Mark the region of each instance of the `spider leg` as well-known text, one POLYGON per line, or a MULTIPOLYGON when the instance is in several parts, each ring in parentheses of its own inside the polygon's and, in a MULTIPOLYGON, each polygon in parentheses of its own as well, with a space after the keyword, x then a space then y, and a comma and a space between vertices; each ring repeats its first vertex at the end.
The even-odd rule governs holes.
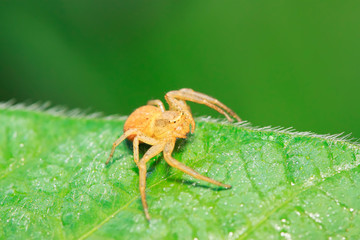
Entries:
POLYGON ((229 115, 233 117, 238 121, 241 121, 240 117, 232 110, 222 103, 216 99, 204 94, 197 92, 196 92, 191 89, 184 89, 186 88, 175 91, 171 91, 167 93, 165 97, 167 101, 172 98, 178 99, 180 100, 191 101, 196 103, 203 104, 211 108, 212 108, 222 114, 231 122, 233 121, 229 116, 229 115))
POLYGON ((164 157, 166 161, 169 165, 178 169, 182 171, 195 178, 206 181, 213 184, 226 188, 231 188, 231 185, 224 184, 222 183, 202 175, 178 161, 171 156, 171 154, 174 148, 176 139, 175 139, 166 143, 164 150, 164 157))
MULTIPOLYGON (((140 130, 136 129, 129 129, 119 138, 113 143, 112 149, 110 154, 106 162, 106 164, 108 164, 113 156, 114 153, 117 146, 128 137, 132 135, 135 135, 140 138, 138 138, 137 142, 135 142, 134 146, 137 147, 137 154, 138 152, 138 147, 139 143, 138 140, 139 140, 150 145, 155 145, 158 141, 154 139, 143 134, 140 130)), ((135 156, 135 150, 134 152, 134 159, 136 163, 135 156)))
POLYGON ((136 164, 137 166, 139 162, 139 138, 140 137, 136 136, 133 141, 133 149, 134 161, 136 164))
POLYGON ((218 100, 205 94, 198 92, 188 88, 182 88, 184 89, 180 89, 180 91, 186 93, 190 95, 197 96, 201 99, 203 99, 208 102, 223 109, 224 110, 238 121, 240 122, 242 121, 240 117, 231 109, 224 104, 218 100))
POLYGON ((156 106, 160 108, 162 112, 165 112, 165 108, 162 102, 163 101, 156 99, 158 100, 149 100, 147 103, 147 105, 152 105, 156 106))
POLYGON ((139 186, 141 197, 141 199, 144 210, 145 215, 148 220, 150 220, 150 217, 147 204, 145 191, 146 185, 146 171, 147 173, 146 166, 146 162, 147 162, 153 157, 160 153, 164 149, 164 145, 165 144, 161 143, 151 147, 144 155, 137 165, 138 165, 139 171, 139 186))

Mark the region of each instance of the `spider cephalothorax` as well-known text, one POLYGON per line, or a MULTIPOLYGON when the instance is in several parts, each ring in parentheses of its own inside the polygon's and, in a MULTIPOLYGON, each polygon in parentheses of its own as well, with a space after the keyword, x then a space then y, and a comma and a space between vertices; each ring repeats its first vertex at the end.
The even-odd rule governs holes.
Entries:
POLYGON ((114 153, 116 147, 126 138, 133 141, 134 160, 139 169, 139 184, 142 202, 146 218, 150 219, 145 195, 146 177, 146 163, 153 157, 162 152, 166 161, 169 165, 178 169, 194 177, 211 183, 220 186, 231 189, 230 185, 224 184, 199 174, 192 169, 174 159, 171 155, 177 138, 185 138, 190 131, 193 133, 195 129, 195 122, 188 106, 185 101, 190 101, 205 105, 214 109, 225 116, 229 121, 233 121, 232 117, 238 121, 242 121, 232 110, 217 100, 207 95, 188 89, 181 89, 177 91, 171 91, 166 94, 165 98, 169 105, 169 110, 166 111, 163 104, 160 100, 152 100, 148 102, 148 105, 140 107, 133 112, 126 121, 124 127, 124 134, 113 143, 112 150, 106 164, 108 164, 114 153), (152 145, 139 161, 139 143, 144 143, 152 145))

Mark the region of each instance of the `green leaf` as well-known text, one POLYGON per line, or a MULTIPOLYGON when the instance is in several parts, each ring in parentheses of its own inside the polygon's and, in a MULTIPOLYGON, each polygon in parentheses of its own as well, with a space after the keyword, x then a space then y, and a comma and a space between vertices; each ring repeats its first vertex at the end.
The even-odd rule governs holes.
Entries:
POLYGON ((123 118, 93 118, 78 115, 70 116, 55 110, 44 112, 35 109, 2 105, 0 112, 0 239, 204 239, 357 239, 360 233, 360 146, 332 137, 268 129, 256 129, 243 124, 234 124, 198 119, 196 132, 186 140, 178 141, 174 157, 206 176, 232 185, 233 189, 225 190, 193 178, 168 166, 160 155, 150 163, 147 179, 147 198, 152 219, 150 223, 145 219, 139 196, 138 183, 138 173, 129 143, 123 143, 117 148, 112 164, 105 166, 105 162, 114 140, 122 134, 123 118))

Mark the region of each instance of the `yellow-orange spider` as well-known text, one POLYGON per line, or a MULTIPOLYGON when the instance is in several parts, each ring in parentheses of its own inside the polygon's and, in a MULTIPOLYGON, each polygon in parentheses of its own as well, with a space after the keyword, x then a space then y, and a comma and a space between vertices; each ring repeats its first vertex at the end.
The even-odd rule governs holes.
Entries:
POLYGON ((124 134, 114 142, 111 152, 106 164, 108 164, 112 157, 117 146, 126 138, 133 142, 133 148, 134 160, 139 170, 139 185, 142 203, 146 217, 149 221, 150 219, 145 193, 146 179, 146 163, 153 157, 162 152, 165 160, 169 165, 178 169, 186 173, 195 178, 200 179, 225 188, 231 188, 231 186, 214 180, 200 174, 175 159, 171 156, 177 138, 185 138, 190 131, 190 125, 192 134, 195 129, 195 122, 186 101, 191 101, 196 103, 203 104, 214 109, 225 116, 231 123, 234 117, 237 121, 242 121, 231 109, 216 99, 202 93, 196 92, 191 89, 180 89, 180 90, 168 92, 165 97, 170 109, 166 111, 163 104, 160 100, 150 100, 146 105, 137 109, 129 116, 124 125, 124 134), (139 161, 139 143, 144 143, 152 145, 139 161))

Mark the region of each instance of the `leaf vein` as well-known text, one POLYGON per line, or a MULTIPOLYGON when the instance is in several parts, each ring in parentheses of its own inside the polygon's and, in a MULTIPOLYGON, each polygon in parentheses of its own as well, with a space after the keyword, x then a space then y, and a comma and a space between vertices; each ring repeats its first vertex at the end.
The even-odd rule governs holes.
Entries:
POLYGON ((288 199, 277 206, 270 211, 266 213, 264 217, 252 227, 242 235, 241 235, 239 239, 244 239, 266 222, 271 216, 277 212, 282 208, 288 204, 300 194, 310 189, 310 188, 317 187, 327 179, 343 173, 355 168, 359 166, 360 165, 357 165, 352 168, 348 169, 344 169, 343 171, 335 173, 335 174, 322 179, 316 183, 303 188, 302 188, 294 194, 288 199))

